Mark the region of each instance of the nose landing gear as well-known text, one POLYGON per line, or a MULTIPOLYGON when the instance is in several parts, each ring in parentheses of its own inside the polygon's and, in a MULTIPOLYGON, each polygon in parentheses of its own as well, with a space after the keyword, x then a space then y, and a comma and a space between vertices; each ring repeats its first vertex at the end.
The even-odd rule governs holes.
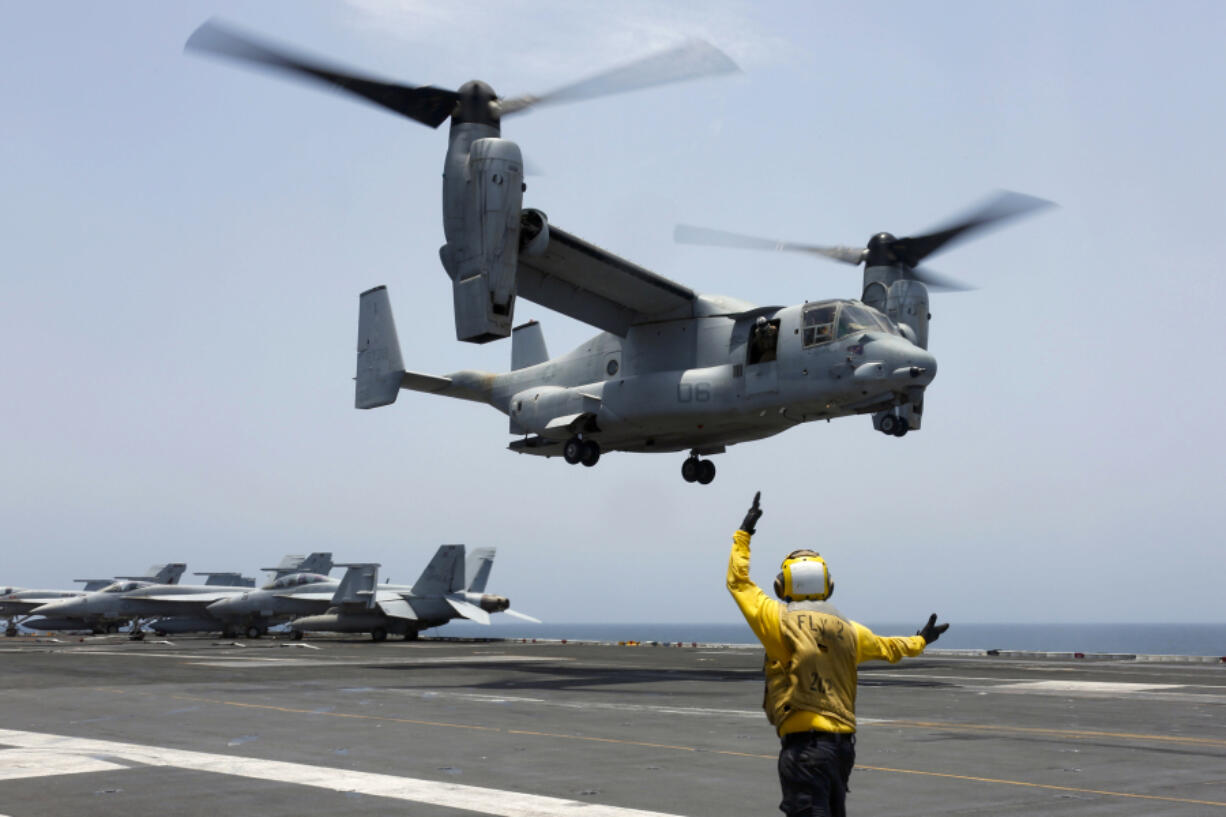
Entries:
POLYGON ((901 437, 905 436, 910 429, 908 421, 904 418, 894 414, 885 414, 880 418, 879 430, 883 433, 889 436, 901 437))
POLYGON ((697 482, 701 484, 709 484, 715 478, 716 468, 712 461, 700 459, 697 455, 691 454, 683 463, 681 470, 682 478, 687 482, 697 482))

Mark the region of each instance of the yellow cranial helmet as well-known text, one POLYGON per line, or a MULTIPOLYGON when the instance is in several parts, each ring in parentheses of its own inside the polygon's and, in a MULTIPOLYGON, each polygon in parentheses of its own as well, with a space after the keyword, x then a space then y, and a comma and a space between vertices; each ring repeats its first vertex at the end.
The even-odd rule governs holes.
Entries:
POLYGON ((775 580, 774 587, 776 595, 786 601, 825 600, 832 594, 834 587, 826 562, 817 552, 807 549, 800 549, 787 554, 781 565, 781 570, 775 580))

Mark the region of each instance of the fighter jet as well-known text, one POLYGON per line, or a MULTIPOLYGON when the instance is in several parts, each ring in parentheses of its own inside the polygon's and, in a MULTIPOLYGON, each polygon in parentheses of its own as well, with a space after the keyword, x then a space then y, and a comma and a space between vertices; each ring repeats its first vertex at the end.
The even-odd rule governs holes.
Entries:
MULTIPOLYGON (((121 581, 101 590, 75 597, 51 601, 31 611, 33 615, 39 615, 55 620, 72 619, 83 620, 96 628, 99 621, 131 620, 130 639, 143 640, 143 623, 149 619, 159 619, 166 616, 200 616, 207 603, 229 595, 245 592, 252 585, 224 585, 212 584, 196 585, 158 584, 136 581, 121 581)), ((208 629, 217 629, 214 622, 208 629)), ((214 576, 207 573, 198 575, 214 576)), ((229 573, 220 575, 238 575, 229 573)))
POLYGON ((503 612, 522 619, 539 623, 537 619, 510 609, 509 598, 484 593, 495 554, 495 548, 479 548, 465 560, 465 545, 441 545, 416 582, 410 585, 378 584, 378 563, 351 563, 335 592, 329 595, 321 592, 298 594, 296 601, 305 602, 313 598, 327 606, 326 612, 296 619, 291 623, 293 638, 301 638, 303 632, 325 631, 350 633, 369 632, 375 642, 386 640, 388 633, 402 634, 406 640, 416 640, 421 630, 439 626, 456 617, 466 618, 482 624, 490 624, 490 613, 503 612))
POLYGON ((184 563, 153 564, 143 577, 118 577, 111 579, 74 579, 85 584, 82 590, 50 590, 24 589, 12 587, 0 588, 0 616, 8 619, 5 635, 9 637, 16 636, 20 624, 44 630, 78 630, 91 629, 97 632, 116 632, 122 620, 99 617, 88 620, 70 617, 44 618, 33 620, 34 610, 57 601, 82 597, 89 593, 115 584, 117 579, 134 584, 175 584, 187 567, 184 563))

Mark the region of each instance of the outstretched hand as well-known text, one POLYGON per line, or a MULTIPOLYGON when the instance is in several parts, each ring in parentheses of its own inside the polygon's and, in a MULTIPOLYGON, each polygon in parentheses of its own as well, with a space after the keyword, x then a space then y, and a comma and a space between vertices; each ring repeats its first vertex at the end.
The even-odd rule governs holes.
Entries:
POLYGON ((756 524, 763 512, 759 505, 761 491, 757 491, 755 495, 752 505, 746 515, 740 529, 750 534, 754 534, 756 524))
POLYGON ((948 622, 938 625, 936 624, 937 618, 937 614, 933 613, 927 622, 921 630, 917 631, 917 635, 922 636, 925 640, 926 644, 930 644, 937 640, 950 626, 948 622))

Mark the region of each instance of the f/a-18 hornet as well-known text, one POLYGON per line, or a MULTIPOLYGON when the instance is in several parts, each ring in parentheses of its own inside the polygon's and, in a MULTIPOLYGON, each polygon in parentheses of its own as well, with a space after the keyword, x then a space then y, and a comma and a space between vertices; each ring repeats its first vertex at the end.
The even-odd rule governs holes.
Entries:
POLYGON ((876 430, 899 437, 920 428, 926 389, 938 370, 928 349, 929 289, 959 286, 919 265, 924 259, 970 232, 1048 204, 1021 194, 1002 194, 963 219, 922 235, 901 238, 878 232, 864 248, 794 245, 711 231, 681 230, 679 240, 800 250, 864 267, 860 300, 827 299, 790 306, 759 306, 731 296, 702 294, 593 245, 549 223, 543 211, 523 207, 523 164, 519 146, 501 136, 501 118, 532 108, 735 70, 733 62, 708 43, 693 42, 540 96, 500 98, 486 82, 470 81, 456 91, 378 81, 256 40, 212 22, 193 33, 187 47, 322 82, 431 127, 451 121, 443 178, 444 268, 452 282, 457 339, 480 343, 512 335, 512 372, 459 371, 442 377, 405 370, 385 286, 361 294, 355 404, 364 410, 393 403, 402 388, 489 404, 509 417, 513 452, 563 457, 568 463, 595 466, 603 452, 690 452, 680 470, 685 481, 708 483, 716 476, 714 463, 702 457, 724 452, 729 445, 765 438, 810 421, 868 413, 876 430), (569 354, 550 359, 538 323, 512 327, 517 296, 593 325, 602 332, 569 354))

